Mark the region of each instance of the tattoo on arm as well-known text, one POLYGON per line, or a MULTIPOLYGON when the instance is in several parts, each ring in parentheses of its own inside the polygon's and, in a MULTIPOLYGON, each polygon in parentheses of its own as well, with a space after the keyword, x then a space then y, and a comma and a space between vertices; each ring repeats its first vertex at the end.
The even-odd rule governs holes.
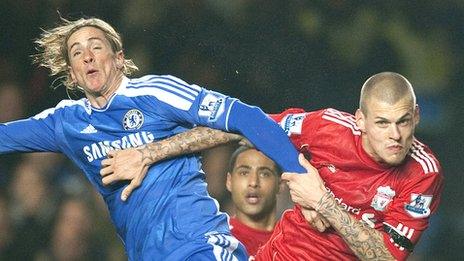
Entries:
POLYGON ((362 260, 394 260, 394 258, 388 250, 384 243, 382 233, 372 228, 368 227, 368 225, 356 219, 346 211, 338 204, 330 193, 326 193, 320 200, 316 209, 324 216, 343 238, 348 245, 358 258, 362 260))
POLYGON ((243 138, 239 135, 205 127, 196 127, 188 131, 157 142, 147 144, 136 149, 142 154, 143 162, 150 164, 173 157, 197 152, 234 141, 238 141, 243 138))

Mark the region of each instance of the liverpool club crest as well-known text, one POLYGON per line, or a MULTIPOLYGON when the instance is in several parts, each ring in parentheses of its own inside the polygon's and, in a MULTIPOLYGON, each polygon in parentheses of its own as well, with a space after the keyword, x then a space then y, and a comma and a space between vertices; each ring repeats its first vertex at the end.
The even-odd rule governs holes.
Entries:
POLYGON ((371 204, 371 205, 375 210, 380 211, 384 211, 387 206, 393 199, 396 193, 388 186, 381 186, 377 188, 377 193, 373 198, 371 204))

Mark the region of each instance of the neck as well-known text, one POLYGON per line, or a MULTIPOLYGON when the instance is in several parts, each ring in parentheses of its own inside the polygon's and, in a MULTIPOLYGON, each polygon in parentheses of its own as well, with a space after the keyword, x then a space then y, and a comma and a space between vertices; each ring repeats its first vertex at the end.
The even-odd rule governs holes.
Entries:
POLYGON ((110 98, 116 91, 119 87, 121 83, 123 78, 123 74, 121 73, 116 76, 112 81, 107 82, 105 86, 102 87, 100 92, 91 93, 87 93, 86 95, 89 100, 91 105, 94 107, 98 108, 102 108, 106 106, 110 98))
POLYGON ((272 231, 277 221, 277 220, 275 212, 274 210, 273 212, 267 215, 259 217, 252 217, 240 212, 236 212, 236 219, 240 221, 242 223, 254 229, 266 231, 272 231))

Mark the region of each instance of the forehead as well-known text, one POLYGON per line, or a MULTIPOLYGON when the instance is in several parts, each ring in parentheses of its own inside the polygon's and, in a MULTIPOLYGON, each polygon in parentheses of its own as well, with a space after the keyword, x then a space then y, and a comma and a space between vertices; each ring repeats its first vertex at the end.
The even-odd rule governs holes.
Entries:
POLYGON ((238 155, 235 166, 243 165, 247 165, 266 166, 272 168, 274 167, 274 162, 259 151, 258 151, 254 149, 250 149, 245 151, 238 155))
POLYGON ((396 102, 392 104, 392 103, 387 102, 374 98, 369 99, 367 103, 367 110, 368 118, 375 118, 380 117, 388 119, 396 119, 401 117, 407 114, 413 114, 415 106, 412 100, 408 97, 404 97, 396 102))
POLYGON ((90 39, 99 39, 103 41, 106 41, 105 33, 100 29, 92 26, 86 26, 79 29, 71 34, 68 39, 67 44, 68 49, 74 45, 77 44, 87 41, 90 39))

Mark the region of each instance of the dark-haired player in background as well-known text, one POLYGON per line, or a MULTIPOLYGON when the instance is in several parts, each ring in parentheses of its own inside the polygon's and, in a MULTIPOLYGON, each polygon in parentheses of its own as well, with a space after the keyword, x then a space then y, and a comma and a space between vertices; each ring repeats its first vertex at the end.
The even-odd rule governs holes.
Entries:
POLYGON ((231 232, 236 238, 244 244, 249 255, 254 256, 257 252, 258 248, 263 245, 270 237, 277 221, 276 206, 277 208, 277 197, 282 188, 282 184, 280 178, 282 172, 278 166, 274 162, 259 151, 253 148, 241 146, 231 155, 226 183, 227 190, 231 193, 231 197, 234 208, 234 214, 230 221, 231 232))

